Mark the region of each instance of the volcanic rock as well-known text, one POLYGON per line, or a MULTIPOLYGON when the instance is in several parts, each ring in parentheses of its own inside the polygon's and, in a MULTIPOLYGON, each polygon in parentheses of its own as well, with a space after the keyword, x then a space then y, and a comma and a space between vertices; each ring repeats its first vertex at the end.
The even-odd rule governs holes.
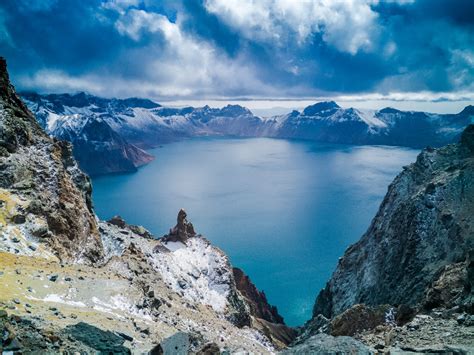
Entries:
POLYGON ((169 230, 169 234, 163 237, 163 240, 167 242, 169 241, 174 242, 178 241, 184 243, 186 242, 188 238, 196 236, 193 225, 186 219, 187 215, 184 209, 180 209, 177 218, 177 222, 176 226, 169 230))

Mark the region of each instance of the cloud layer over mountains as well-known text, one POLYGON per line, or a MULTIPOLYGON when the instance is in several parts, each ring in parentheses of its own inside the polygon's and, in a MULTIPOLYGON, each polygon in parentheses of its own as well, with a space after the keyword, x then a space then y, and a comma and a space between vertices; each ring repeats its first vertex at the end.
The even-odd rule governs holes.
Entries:
POLYGON ((467 0, 446 1, 434 0, 403 1, 353 0, 342 1, 236 0, 175 1, 129 0, 92 0, 70 1, 48 0, 5 0, 0 5, 0 51, 9 61, 14 82, 21 90, 36 90, 46 92, 85 91, 104 96, 140 96, 156 98, 265 97, 305 97, 317 95, 366 94, 376 93, 402 97, 421 93, 427 98, 472 98, 474 90, 474 22, 468 15, 474 13, 474 3, 467 0))

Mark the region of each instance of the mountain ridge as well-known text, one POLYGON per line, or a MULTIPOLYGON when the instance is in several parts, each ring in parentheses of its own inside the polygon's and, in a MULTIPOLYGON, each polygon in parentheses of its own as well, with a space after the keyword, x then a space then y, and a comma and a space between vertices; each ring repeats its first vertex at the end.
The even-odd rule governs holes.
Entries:
MULTIPOLYGON (((137 159, 128 159, 127 154, 123 154, 122 159, 127 160, 136 168, 152 158, 145 152, 136 150, 156 147, 162 144, 188 137, 203 136, 260 137, 310 140, 319 142, 364 145, 394 145, 421 148, 428 146, 441 146, 458 140, 464 127, 473 121, 474 115, 469 106, 457 114, 439 114, 411 111, 402 111, 390 108, 378 110, 362 110, 351 108, 342 108, 333 101, 315 103, 300 111, 264 118, 255 115, 248 109, 239 105, 228 105, 222 108, 212 108, 208 106, 175 108, 162 106, 146 99, 123 99, 116 105, 117 99, 105 99, 83 94, 76 100, 73 95, 50 95, 24 94, 24 98, 42 126, 52 135, 73 141, 80 133, 78 128, 87 120, 98 120, 105 123, 120 137, 122 150, 131 150, 136 152, 137 159), (81 101, 81 108, 66 105, 70 101, 81 101), (124 105, 131 100, 138 103, 129 106, 124 105), (99 102, 101 107, 97 106, 93 102, 99 102)), ((88 165, 78 151, 76 155, 85 170, 95 174, 97 169, 88 165)), ((90 143, 89 151, 94 152, 95 146, 90 143)), ((106 167, 102 173, 106 173, 114 170, 106 167)), ((135 170, 123 168, 125 172, 135 170)))

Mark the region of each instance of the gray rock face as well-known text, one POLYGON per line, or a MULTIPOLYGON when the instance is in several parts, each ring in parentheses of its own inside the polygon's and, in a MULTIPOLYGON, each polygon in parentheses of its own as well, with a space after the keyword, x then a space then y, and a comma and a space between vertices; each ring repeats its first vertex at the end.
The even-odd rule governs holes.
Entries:
POLYGON ((125 341, 124 338, 109 331, 105 331, 89 324, 82 322, 78 323, 67 327, 65 331, 71 337, 78 341, 79 341, 96 350, 100 353, 127 354, 131 354, 131 351, 122 345, 125 341))
MULTIPOLYGON (((357 243, 349 247, 339 262, 335 271, 325 288, 318 296, 314 308, 314 316, 321 314, 331 318, 358 303, 370 305, 390 304, 394 305, 401 304, 416 305, 423 301, 424 295, 432 283, 438 279, 445 266, 455 263, 462 263, 466 269, 470 264, 467 260, 474 247, 474 174, 473 125, 466 129, 460 143, 447 146, 436 150, 427 148, 418 156, 417 161, 397 176, 392 184, 368 230, 357 243)), ((465 294, 458 297, 458 302, 464 302, 472 291, 467 284, 465 294)))
POLYGON ((157 347, 150 352, 151 355, 156 355, 160 354, 167 355, 188 355, 190 348, 190 341, 189 334, 182 332, 178 332, 162 341, 157 347))
POLYGON ((193 224, 186 219, 187 215, 183 208, 178 213, 176 226, 171 229, 170 230, 169 234, 163 237, 163 241, 172 241, 174 242, 179 241, 185 243, 188 238, 196 236, 194 229, 193 224))
POLYGON ((335 337, 325 334, 320 334, 313 336, 304 342, 280 353, 283 354, 348 354, 361 355, 372 354, 369 348, 360 342, 350 337, 345 336, 335 337))
POLYGON ((100 260, 102 253, 102 247, 94 214, 92 210, 90 180, 78 167, 72 155, 71 146, 67 143, 51 138, 40 128, 33 115, 20 100, 9 80, 5 60, 0 57, 0 190, 3 202, 13 199, 21 202, 22 206, 17 205, 15 215, 10 219, 27 225, 22 230, 27 230, 36 223, 38 229, 27 231, 27 234, 35 235, 48 243, 61 259, 81 259, 92 261, 100 260))

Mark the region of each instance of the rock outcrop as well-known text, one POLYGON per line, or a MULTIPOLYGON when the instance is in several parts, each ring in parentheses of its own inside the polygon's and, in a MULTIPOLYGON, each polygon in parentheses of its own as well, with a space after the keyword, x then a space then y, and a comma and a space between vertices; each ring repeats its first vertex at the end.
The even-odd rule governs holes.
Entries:
POLYGON ((311 337, 304 342, 296 344, 291 348, 282 352, 282 354, 299 354, 303 355, 310 354, 347 354, 368 355, 373 354, 370 348, 359 341, 347 336, 335 337, 325 334, 318 334, 311 337))
POLYGON ((150 162, 155 158, 152 155, 132 144, 130 144, 121 136, 112 129, 105 121, 90 119, 84 125, 78 134, 72 134, 69 131, 67 136, 62 136, 58 135, 57 138, 69 141, 73 146, 73 153, 79 164, 82 169, 92 176, 114 173, 136 172, 138 168, 150 162))
MULTIPOLYGON (((431 285, 442 276, 445 267, 460 262, 466 276, 474 244, 474 173, 473 126, 469 126, 463 133, 460 143, 451 145, 438 149, 425 149, 418 157, 415 163, 405 168, 389 187, 388 191, 375 218, 361 240, 349 248, 339 262, 335 272, 325 288, 318 296, 314 309, 314 316, 321 314, 327 317, 335 316, 355 304, 362 303, 369 305, 390 304, 394 305, 405 304, 414 306, 420 304, 431 285)), ((457 295, 456 303, 464 307, 470 307, 469 295, 471 291, 466 283, 466 292, 457 295)))
POLYGON ((474 227, 474 125, 470 125, 463 131, 459 143, 436 149, 428 148, 422 151, 414 164, 404 168, 391 184, 378 212, 367 231, 358 242, 348 248, 326 286, 318 295, 314 306, 313 317, 304 327, 294 346, 294 351, 311 343, 313 334, 325 333, 335 336, 353 336, 376 350, 394 351, 469 353, 474 350, 472 325, 465 325, 463 320, 472 318, 474 297, 473 279, 474 227))
POLYGON ((102 248, 96 221, 91 202, 91 186, 89 178, 80 171, 73 157, 70 145, 47 136, 38 124, 32 114, 21 101, 9 81, 5 60, 0 57, 0 197, 3 206, 0 212, 0 220, 3 226, 1 231, 4 236, 10 237, 14 236, 22 240, 15 249, 26 247, 29 242, 48 244, 59 258, 66 260, 81 259, 92 262, 98 261, 102 256, 102 248))
POLYGON ((237 289, 245 300, 249 307, 249 311, 253 320, 252 324, 263 332, 279 348, 284 348, 292 342, 296 336, 296 330, 285 325, 283 317, 278 312, 277 308, 268 303, 265 293, 257 289, 256 287, 247 275, 239 268, 233 267, 232 270, 237 289))
POLYGON ((263 291, 259 291, 246 274, 241 269, 234 267, 233 272, 237 287, 241 294, 245 297, 251 308, 252 314, 257 317, 273 323, 282 324, 284 323, 284 319, 280 316, 276 307, 269 305, 265 294, 263 291))
POLYGON ((180 209, 177 218, 177 224, 170 230, 168 235, 164 236, 162 239, 168 242, 180 242, 184 243, 190 238, 196 236, 192 223, 187 221, 187 215, 184 209, 180 209))

